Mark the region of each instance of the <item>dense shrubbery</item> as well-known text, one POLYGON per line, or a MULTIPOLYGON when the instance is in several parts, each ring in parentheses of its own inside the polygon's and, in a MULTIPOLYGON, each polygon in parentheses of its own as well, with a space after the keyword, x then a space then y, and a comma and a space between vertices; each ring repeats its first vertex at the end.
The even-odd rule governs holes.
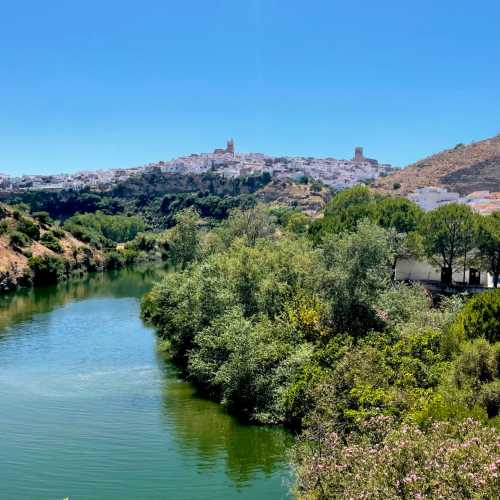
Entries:
POLYGON ((65 271, 64 261, 61 258, 48 255, 32 257, 28 261, 33 277, 33 283, 37 285, 54 284, 63 279, 65 271))
POLYGON ((22 202, 24 207, 29 207, 35 218, 41 217, 40 222, 45 226, 48 216, 62 222, 77 214, 93 213, 100 212, 108 215, 133 214, 142 216, 149 230, 159 230, 169 228, 175 224, 175 215, 186 208, 193 208, 203 217, 219 220, 225 219, 232 208, 249 208, 256 204, 253 193, 270 182, 271 178, 269 173, 265 173, 246 177, 228 178, 208 172, 202 175, 192 175, 182 176, 165 174, 158 169, 152 169, 140 175, 133 176, 127 180, 118 184, 108 191, 91 192, 88 188, 80 191, 64 190, 55 192, 39 191, 28 191, 16 194, 10 202, 22 202))
POLYGON ((46 231, 40 238, 40 242, 45 246, 56 253, 63 253, 64 250, 63 247, 53 232, 46 231))
POLYGON ((500 342, 500 290, 498 289, 480 294, 472 298, 458 315, 452 330, 456 336, 461 339, 473 339, 481 336, 491 342, 500 342))
POLYGON ((258 207, 245 212, 236 209, 224 223, 207 234, 197 236, 194 217, 180 217, 174 233, 181 264, 178 271, 168 273, 142 301, 143 316, 154 324, 189 379, 236 414, 254 422, 280 422, 306 432, 294 458, 298 474, 298 494, 306 498, 426 498, 434 489, 449 497, 461 492, 466 496, 489 496, 498 486, 497 476, 482 477, 488 469, 497 475, 498 435, 482 426, 500 424, 500 345, 497 341, 495 301, 487 293, 474 298, 464 307, 461 297, 444 300, 437 307, 422 287, 393 282, 393 260, 402 254, 401 241, 414 231, 421 215, 408 203, 372 201, 361 188, 343 196, 348 211, 329 215, 331 219, 304 236, 308 221, 290 225, 291 215, 258 207), (444 466, 439 471, 429 467, 438 450, 444 466), (352 198, 363 207, 363 218, 349 208, 352 198), (460 448, 462 441, 474 443, 464 451, 460 448), (373 422, 391 424, 373 429, 373 422), (462 478, 454 474, 454 468, 467 476, 462 478))
POLYGON ((17 231, 13 231, 10 235, 10 245, 13 247, 17 248, 21 248, 25 247, 29 245, 31 241, 30 239, 25 233, 17 231))
POLYGON ((144 223, 142 218, 134 216, 111 215, 107 215, 101 212, 97 212, 94 214, 82 214, 76 215, 68 219, 64 225, 64 229, 70 232, 77 238, 86 243, 89 243, 99 248, 106 247, 111 247, 118 243, 133 240, 140 232, 144 230, 144 223))
POLYGON ((342 435, 332 430, 327 431, 313 427, 308 431, 295 455, 298 478, 297 493, 299 497, 322 499, 344 498, 367 499, 418 499, 498 498, 500 488, 500 434, 493 429, 483 427, 471 418, 457 425, 445 422, 434 422, 425 433, 412 423, 399 427, 394 425, 393 418, 380 416, 363 422, 358 433, 349 435, 346 440, 342 435))
POLYGON ((31 220, 25 217, 20 216, 17 222, 17 231, 23 233, 31 239, 38 240, 40 236, 40 231, 38 225, 31 220))
POLYGON ((40 224, 44 226, 49 225, 52 221, 48 212, 44 211, 40 211, 32 213, 32 217, 37 220, 40 224))

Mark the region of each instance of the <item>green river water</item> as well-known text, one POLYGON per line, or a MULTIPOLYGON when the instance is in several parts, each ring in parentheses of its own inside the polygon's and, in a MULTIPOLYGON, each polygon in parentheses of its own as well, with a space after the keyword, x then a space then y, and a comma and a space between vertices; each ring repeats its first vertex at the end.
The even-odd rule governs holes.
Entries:
POLYGON ((52 287, 20 291, 0 298, 0 499, 15 500, 61 499, 68 496, 71 500, 98 499, 222 499, 235 498, 260 500, 287 498, 290 476, 286 463, 286 452, 292 438, 284 430, 244 425, 225 413, 221 407, 198 396, 192 386, 181 380, 175 367, 157 353, 154 331, 143 324, 139 316, 139 299, 162 270, 122 270, 98 275, 52 287))

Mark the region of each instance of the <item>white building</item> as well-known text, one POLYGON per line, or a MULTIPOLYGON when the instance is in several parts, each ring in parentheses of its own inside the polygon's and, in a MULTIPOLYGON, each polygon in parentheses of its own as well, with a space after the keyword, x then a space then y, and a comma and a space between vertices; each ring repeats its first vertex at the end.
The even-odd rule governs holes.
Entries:
MULTIPOLYGON (((419 261, 415 259, 402 259, 397 262, 395 279, 402 281, 410 281, 419 282, 430 287, 440 285, 442 281, 442 272, 440 267, 426 261, 419 261)), ((458 285, 464 285, 479 288, 493 288, 493 278, 491 274, 485 271, 472 267, 466 267, 465 274, 465 282, 464 277, 463 269, 458 268, 453 271, 452 278, 452 283, 458 285)))
POLYGON ((416 192, 408 195, 408 198, 416 203, 425 211, 429 211, 449 203, 463 203, 459 193, 453 192, 448 192, 447 189, 438 187, 425 187, 416 189, 416 192))

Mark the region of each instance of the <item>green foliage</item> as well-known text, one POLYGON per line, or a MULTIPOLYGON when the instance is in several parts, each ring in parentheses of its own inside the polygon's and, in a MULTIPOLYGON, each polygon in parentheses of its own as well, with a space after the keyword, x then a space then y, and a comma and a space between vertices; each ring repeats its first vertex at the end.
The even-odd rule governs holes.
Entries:
POLYGON ((417 230, 419 222, 423 215, 422 211, 417 204, 404 198, 387 198, 380 200, 377 204, 377 222, 383 227, 387 229, 393 228, 400 233, 409 233, 417 230))
POLYGON ((31 241, 30 239, 25 233, 17 231, 13 231, 10 235, 10 245, 15 248, 21 248, 30 245, 31 241))
POLYGON ((116 243, 126 242, 135 238, 139 232, 144 231, 144 223, 142 218, 134 216, 114 215, 107 215, 101 212, 97 212, 94 214, 81 214, 75 215, 67 220, 64 225, 64 229, 68 231, 80 240, 98 247, 109 247, 116 243))
POLYGON ((51 231, 54 236, 55 237, 59 239, 66 237, 64 232, 59 226, 55 225, 53 227, 52 225, 51 231))
POLYGON ((319 428, 307 434, 296 454, 294 460, 299 479, 296 493, 299 499, 356 498, 413 499, 436 498, 497 498, 500 490, 500 437, 495 430, 482 426, 476 421, 469 419, 459 424, 443 422, 434 424, 426 433, 413 424, 398 425, 389 417, 376 417, 363 422, 360 433, 349 435, 346 440, 337 432, 319 428))
MULTIPOLYGON (((312 499, 351 496, 365 490, 374 495, 427 494, 433 484, 446 493, 495 491, 489 482, 480 483, 478 470, 492 464, 494 441, 479 424, 463 421, 470 417, 493 426, 500 423, 500 344, 495 330, 497 292, 476 296, 464 305, 462 297, 445 298, 436 306, 422 287, 394 282, 393 270, 395 259, 418 252, 422 240, 414 230, 422 214, 411 203, 381 199, 361 187, 337 199, 335 215, 329 214, 331 226, 322 226, 321 238, 313 243, 303 230, 302 217, 294 224, 295 211, 266 209, 260 205, 246 212, 236 209, 219 227, 200 236, 194 212, 181 215, 172 232, 179 245, 178 255, 195 246, 198 252, 160 281, 142 301, 142 316, 153 324, 187 377, 207 394, 243 418, 262 423, 282 423, 304 432, 304 445, 297 447, 295 460, 300 494, 312 499), (429 465, 439 444, 460 442, 460 436, 475 436, 477 448, 445 454, 448 461, 438 474, 429 465), (451 473, 458 466, 476 471, 465 483, 451 473), (353 442, 359 444, 355 462, 349 459, 353 442), (401 448, 405 433, 411 434, 413 441, 401 448), (361 459, 366 455, 377 457, 376 463, 361 459), (370 482, 356 484, 356 476, 370 482), (485 338, 466 343, 477 335, 485 338), (371 215, 357 220, 359 213, 371 215), (336 465, 345 464, 340 474, 336 465), (361 210, 349 210, 353 203, 361 210), (449 424, 434 422, 449 419, 449 424)), ((459 257, 465 245, 454 247, 459 257)))
POLYGON ((64 250, 61 244, 54 234, 54 233, 47 231, 40 238, 40 242, 45 246, 56 253, 63 253, 64 250))
POLYGON ((197 230, 197 224, 199 217, 196 211, 192 209, 186 209, 176 215, 176 226, 172 229, 168 239, 168 254, 171 264, 176 267, 179 266, 183 269, 198 257, 200 250, 199 238, 197 230))
MULTIPOLYGON (((477 220, 469 206, 461 204, 451 203, 439 207, 425 214, 421 222, 420 229, 423 239, 423 243, 426 254, 431 259, 437 260, 442 267, 451 270, 456 268, 457 259, 468 254, 473 248, 476 240, 477 220)), ((448 281, 451 280, 451 272, 448 275, 448 281)))
POLYGON ((50 217, 50 214, 46 211, 40 211, 36 212, 33 212, 32 215, 40 224, 45 225, 49 225, 52 221, 50 217))
POLYGON ((449 368, 444 374, 440 384, 433 395, 415 416, 418 421, 426 421, 433 419, 459 421, 464 418, 471 417, 485 422, 500 423, 498 419, 500 407, 498 403, 500 375, 500 343, 492 345, 483 339, 477 339, 472 342, 461 345, 461 354, 451 363, 449 368))
POLYGON ((122 252, 116 251, 111 251, 106 254, 105 266, 107 270, 114 270, 119 269, 125 266, 125 258, 122 252))
POLYGON ((286 225, 287 230, 296 234, 306 234, 308 229, 311 222, 311 218, 301 212, 297 211, 289 215, 286 225))
POLYGON ((382 328, 382 323, 372 306, 381 292, 386 289, 390 280, 393 254, 387 232, 383 229, 366 221, 361 221, 358 226, 357 231, 343 235, 331 235, 326 239, 322 247, 327 270, 323 285, 323 290, 331 299, 331 320, 337 333, 348 332, 354 335, 360 335, 373 328, 382 328))
POLYGON ((33 280, 34 284, 39 285, 55 284, 56 283, 64 278, 64 273, 65 269, 63 260, 58 257, 47 255, 43 256, 34 256, 29 259, 28 263, 33 275, 33 280))
POLYGON ((500 270, 500 210, 490 215, 479 218, 479 224, 477 242, 477 246, 480 252, 484 268, 491 273, 493 277, 494 287, 496 288, 499 282, 500 270))
POLYGON ((137 251, 150 252, 156 249, 158 243, 158 239, 156 235, 148 233, 140 233, 131 241, 127 242, 126 248, 137 251))
POLYGON ((38 225, 29 219, 25 217, 18 217, 16 227, 19 232, 23 233, 31 239, 39 240, 40 235, 40 231, 38 225))
POLYGON ((364 186, 359 185, 349 189, 339 192, 325 208, 325 217, 323 221, 328 232, 333 232, 338 233, 344 231, 353 231, 361 220, 365 219, 372 220, 376 220, 377 216, 377 204, 378 196, 364 186))
POLYGON ((339 192, 325 208, 325 217, 314 222, 310 228, 310 234, 314 241, 318 242, 329 233, 338 233, 346 231, 353 231, 361 220, 366 219, 387 229, 393 229, 399 233, 407 233, 414 232, 417 228, 423 212, 415 203, 403 198, 385 198, 375 193, 365 186, 358 186, 339 192))
POLYGON ((227 246, 237 238, 242 238, 249 246, 254 246, 259 239, 269 237, 274 233, 275 225, 269 212, 265 206, 261 205, 255 207, 247 210, 234 209, 231 213, 229 218, 222 223, 218 233, 223 243, 227 246))
POLYGON ((399 190, 401 188, 401 184, 398 182, 394 182, 393 185, 393 190, 399 190))
POLYGON ((210 194, 209 192, 200 192, 196 193, 188 193, 168 194, 162 198, 160 208, 161 213, 165 215, 165 224, 168 226, 175 224, 175 217, 178 212, 191 207, 197 211, 203 217, 212 218, 217 220, 221 220, 226 218, 231 210, 235 208, 252 206, 256 203, 253 197, 246 195, 239 195, 235 196, 210 194))
POLYGON ((280 366, 290 354, 292 347, 289 343, 280 340, 281 332, 275 331, 268 321, 259 322, 254 325, 239 310, 235 309, 216 319, 211 326, 201 331, 195 338, 195 347, 189 359, 189 374, 198 384, 208 386, 211 393, 233 412, 261 422, 272 422, 282 418, 275 413, 277 406, 276 401, 281 380, 280 366))
POLYGON ((485 338, 490 342, 500 342, 500 291, 498 289, 477 294, 470 299, 457 317, 451 328, 452 333, 460 339, 473 339, 479 337, 485 338))
POLYGON ((7 220, 1 220, 0 223, 0 236, 8 232, 9 228, 9 224, 7 220))

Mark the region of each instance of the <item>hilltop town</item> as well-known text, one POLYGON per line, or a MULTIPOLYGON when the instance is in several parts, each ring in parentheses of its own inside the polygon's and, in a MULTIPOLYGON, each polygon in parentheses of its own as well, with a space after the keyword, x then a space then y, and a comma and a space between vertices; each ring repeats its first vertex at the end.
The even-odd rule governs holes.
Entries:
POLYGON ((360 182, 368 182, 387 175, 394 171, 393 166, 386 164, 380 164, 377 160, 365 157, 361 147, 356 147, 353 158, 349 160, 331 158, 295 157, 282 156, 278 157, 257 153, 236 153, 234 139, 229 139, 225 149, 216 149, 211 153, 203 153, 193 154, 166 161, 159 161, 136 167, 79 172, 72 174, 42 175, 25 175, 16 177, 0 174, 0 189, 4 191, 80 189, 86 188, 106 189, 135 175, 140 174, 152 169, 159 169, 165 173, 182 175, 201 174, 209 172, 230 178, 260 174, 267 172, 274 178, 288 178, 296 180, 306 177, 320 181, 336 190, 351 187, 360 182))

